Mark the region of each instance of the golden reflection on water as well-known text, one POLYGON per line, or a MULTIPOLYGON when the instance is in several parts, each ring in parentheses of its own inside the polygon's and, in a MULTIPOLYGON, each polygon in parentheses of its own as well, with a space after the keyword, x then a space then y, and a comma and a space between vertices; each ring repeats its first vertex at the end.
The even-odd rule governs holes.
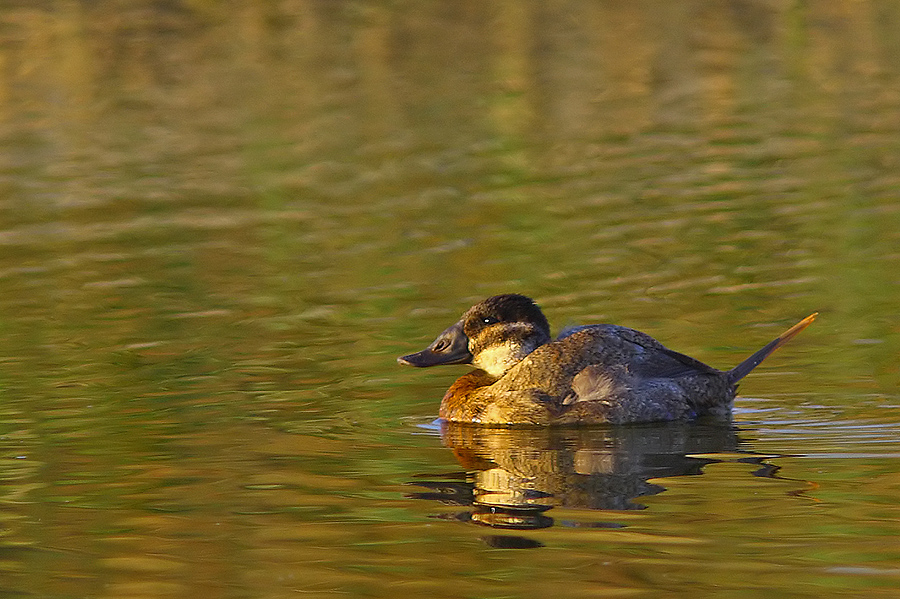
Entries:
MULTIPOLYGON (((452 479, 445 485, 441 479, 418 481, 416 485, 430 488, 432 492, 412 494, 417 498, 446 502, 454 497, 454 503, 471 507, 473 511, 455 517, 502 529, 539 529, 554 525, 552 507, 592 510, 640 510, 639 497, 660 493, 664 488, 649 479, 701 474, 702 467, 714 460, 693 457, 688 454, 725 454, 737 448, 736 433, 730 423, 696 424, 671 423, 645 426, 545 429, 519 428, 503 429, 443 423, 441 433, 444 444, 452 449, 460 464, 469 474, 463 487, 452 479)), ((584 520, 580 526, 609 526, 608 522, 584 520)), ((743 455, 744 460, 753 461, 753 456, 743 455)))
MULTIPOLYGON (((746 596, 893 596, 898 555, 886 539, 896 537, 898 350, 900 114, 900 4, 893 0, 818 2, 396 2, 311 1, 156 2, 4 2, 0 12, 0 575, 7 593, 54 597, 351 595, 452 597, 724 592, 746 596), (483 296, 511 290, 537 297, 555 325, 611 321, 645 330, 675 349, 727 368, 811 310, 823 313, 815 326, 744 382, 737 406, 737 437, 692 447, 690 430, 650 452, 682 465, 702 465, 702 477, 641 470, 648 451, 596 433, 515 441, 513 433, 445 440, 462 462, 435 437, 403 424, 408 417, 430 418, 455 370, 424 379, 396 369, 394 360, 483 296), (422 474, 460 471, 469 473, 448 481, 545 506, 555 525, 526 533, 539 551, 497 551, 506 535, 467 523, 434 519, 435 503, 405 497, 422 474), (613 501, 590 485, 623 468, 629 472, 613 501), (736 456, 762 454, 769 477, 736 456)), ((470 509, 447 506, 439 514, 454 517, 470 509)))

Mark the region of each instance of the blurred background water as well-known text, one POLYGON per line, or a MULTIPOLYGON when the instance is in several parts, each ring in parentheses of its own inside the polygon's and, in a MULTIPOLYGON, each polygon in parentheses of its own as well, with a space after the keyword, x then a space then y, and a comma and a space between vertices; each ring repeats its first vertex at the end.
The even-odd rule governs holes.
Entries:
POLYGON ((820 1, 736 0, 717 2, 231 0, 6 0, 0 11, 0 597, 529 597, 533 596, 894 597, 900 584, 900 365, 900 3, 895 0, 820 1), (444 389, 464 368, 417 371, 397 367, 394 357, 421 348, 477 299, 506 291, 535 296, 555 326, 611 321, 648 332, 671 347, 719 367, 730 367, 807 313, 821 311, 817 323, 743 382, 733 427, 674 425, 559 431, 444 430, 432 422, 444 389))

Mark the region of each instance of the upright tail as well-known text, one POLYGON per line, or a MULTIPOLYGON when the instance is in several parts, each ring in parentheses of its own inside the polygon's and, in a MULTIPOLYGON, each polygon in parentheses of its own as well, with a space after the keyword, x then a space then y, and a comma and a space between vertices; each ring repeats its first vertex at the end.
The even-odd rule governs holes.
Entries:
POLYGON ((802 331, 814 321, 818 313, 816 312, 805 318, 783 333, 778 337, 753 354, 731 370, 727 372, 728 379, 731 384, 735 384, 744 377, 763 361, 767 357, 777 349, 786 343, 802 331))

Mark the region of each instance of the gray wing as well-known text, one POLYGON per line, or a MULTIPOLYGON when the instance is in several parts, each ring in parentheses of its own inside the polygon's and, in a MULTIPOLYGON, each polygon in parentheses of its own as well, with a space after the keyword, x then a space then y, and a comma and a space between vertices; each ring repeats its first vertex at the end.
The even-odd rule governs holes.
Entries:
POLYGON ((696 359, 667 348, 651 336, 636 330, 616 325, 590 325, 566 328, 560 335, 559 340, 578 332, 590 329, 596 331, 597 341, 602 344, 618 344, 626 355, 630 354, 628 360, 631 371, 638 376, 650 378, 678 378, 686 376, 720 374, 720 371, 696 359))

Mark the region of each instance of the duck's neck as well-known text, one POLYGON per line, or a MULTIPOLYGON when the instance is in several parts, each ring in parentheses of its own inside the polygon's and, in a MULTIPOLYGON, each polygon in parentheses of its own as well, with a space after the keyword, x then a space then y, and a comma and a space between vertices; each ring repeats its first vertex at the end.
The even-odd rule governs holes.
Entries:
POLYGON ((475 370, 458 378, 447 391, 441 402, 439 417, 449 421, 464 422, 478 422, 481 413, 489 403, 489 398, 477 396, 476 391, 481 388, 493 384, 497 379, 483 370, 475 370))

